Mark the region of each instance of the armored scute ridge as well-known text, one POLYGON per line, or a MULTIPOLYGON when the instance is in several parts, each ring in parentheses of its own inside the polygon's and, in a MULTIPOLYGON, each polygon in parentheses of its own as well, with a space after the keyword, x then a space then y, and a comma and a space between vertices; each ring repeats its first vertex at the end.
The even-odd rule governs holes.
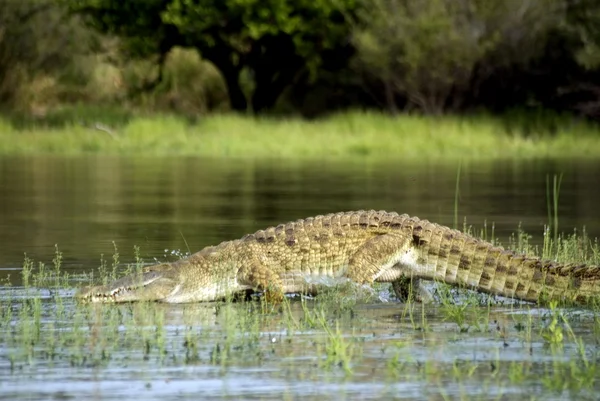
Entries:
POLYGON ((315 284, 326 279, 346 279, 361 284, 376 282, 392 282, 396 290, 405 278, 439 281, 480 291, 533 302, 556 299, 585 304, 600 295, 600 267, 557 263, 514 253, 453 229, 403 214, 381 211, 356 211, 317 216, 257 231, 242 238, 206 248, 178 262, 148 266, 139 274, 124 277, 106 286, 88 287, 82 289, 76 296, 83 301, 96 302, 122 302, 148 300, 176 303, 217 300, 234 293, 252 289, 264 291, 269 300, 281 299, 284 293, 315 292, 315 284))

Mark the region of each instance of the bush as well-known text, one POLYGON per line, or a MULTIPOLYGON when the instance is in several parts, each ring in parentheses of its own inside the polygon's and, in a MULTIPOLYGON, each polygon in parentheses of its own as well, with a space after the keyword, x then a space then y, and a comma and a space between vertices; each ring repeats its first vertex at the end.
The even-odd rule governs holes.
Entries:
POLYGON ((60 96, 59 83, 67 78, 68 72, 73 71, 71 67, 76 59, 90 50, 94 35, 80 24, 79 19, 67 17, 66 11, 51 0, 4 1, 0 10, 0 107, 14 109, 27 109, 40 114, 44 114, 45 104, 55 102, 60 96))

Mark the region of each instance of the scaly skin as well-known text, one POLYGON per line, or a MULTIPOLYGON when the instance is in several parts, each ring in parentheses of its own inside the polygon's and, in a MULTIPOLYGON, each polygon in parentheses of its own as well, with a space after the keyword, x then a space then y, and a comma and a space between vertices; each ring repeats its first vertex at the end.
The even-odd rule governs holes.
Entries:
POLYGON ((361 284, 376 282, 391 282, 397 284, 405 277, 439 281, 480 291, 533 302, 556 299, 585 304, 600 295, 600 267, 557 263, 517 254, 455 230, 425 220, 385 211, 356 211, 309 218, 258 231, 240 239, 205 248, 199 252, 176 262, 145 267, 141 274, 124 277, 106 286, 85 287, 76 295, 81 301, 96 302, 121 302, 147 300, 175 303, 217 300, 237 292, 253 289, 265 291, 270 300, 282 299, 284 293, 312 291, 319 282, 334 279, 346 279, 361 284))

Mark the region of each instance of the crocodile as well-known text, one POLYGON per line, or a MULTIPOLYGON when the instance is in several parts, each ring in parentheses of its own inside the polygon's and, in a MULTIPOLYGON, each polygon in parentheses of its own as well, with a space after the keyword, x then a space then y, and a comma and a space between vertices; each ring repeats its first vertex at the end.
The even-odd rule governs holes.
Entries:
POLYGON ((83 302, 125 302, 146 300, 173 303, 212 301, 225 298, 233 294, 253 290, 263 291, 266 299, 275 302, 282 299, 285 293, 314 292, 319 283, 332 279, 343 279, 359 284, 390 282, 398 295, 404 290, 400 283, 408 279, 437 281, 478 291, 531 302, 562 300, 577 304, 585 304, 600 297, 600 266, 560 263, 516 253, 448 227, 396 212, 363 210, 323 215, 299 220, 261 230, 238 239, 211 246, 178 261, 147 266, 139 272, 116 280, 108 285, 84 287, 75 296, 83 302))

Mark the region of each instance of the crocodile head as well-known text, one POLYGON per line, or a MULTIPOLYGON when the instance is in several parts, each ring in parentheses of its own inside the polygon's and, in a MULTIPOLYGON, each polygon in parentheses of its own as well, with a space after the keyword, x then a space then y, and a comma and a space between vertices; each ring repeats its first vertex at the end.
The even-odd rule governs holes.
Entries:
POLYGON ((124 302, 141 301, 145 300, 150 301, 164 301, 177 292, 179 285, 179 280, 171 269, 160 268, 164 265, 153 266, 151 270, 129 275, 114 281, 106 285, 83 287, 75 295, 77 299, 83 302, 103 303, 124 302))
POLYGON ((221 298, 238 291, 249 290, 249 286, 238 283, 236 265, 220 263, 223 254, 211 247, 187 258, 171 263, 165 263, 146 267, 143 271, 126 276, 106 285, 86 287, 82 288, 74 297, 83 302, 104 303, 111 303, 141 301, 155 301, 173 303, 179 303, 205 301, 211 301, 221 298))

